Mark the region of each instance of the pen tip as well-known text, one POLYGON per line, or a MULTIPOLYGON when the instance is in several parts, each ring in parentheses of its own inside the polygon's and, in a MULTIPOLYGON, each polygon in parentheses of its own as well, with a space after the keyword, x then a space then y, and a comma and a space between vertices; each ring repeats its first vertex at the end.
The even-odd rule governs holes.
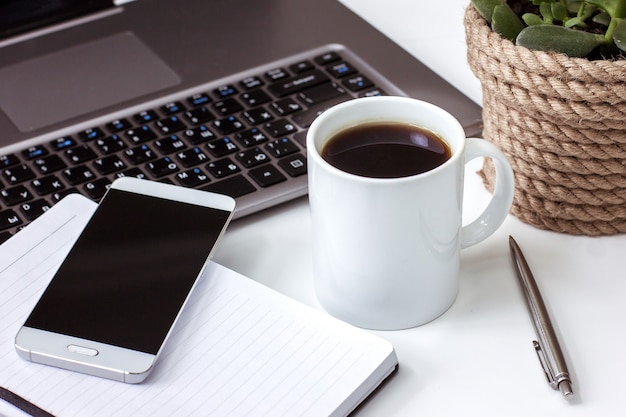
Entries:
POLYGON ((572 399, 574 395, 571 384, 569 381, 565 380, 560 382, 558 386, 565 399, 568 400, 572 399))

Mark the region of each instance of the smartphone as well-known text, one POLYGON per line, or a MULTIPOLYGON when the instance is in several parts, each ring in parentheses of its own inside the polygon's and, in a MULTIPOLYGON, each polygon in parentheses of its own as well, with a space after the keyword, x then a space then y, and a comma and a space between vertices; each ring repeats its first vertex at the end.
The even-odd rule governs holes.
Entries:
POLYGON ((15 338, 17 354, 28 360, 129 383, 141 383, 153 368, 156 360, 193 289, 207 265, 212 252, 231 219, 235 206, 234 200, 227 196, 150 181, 127 177, 113 182, 91 218, 15 338))

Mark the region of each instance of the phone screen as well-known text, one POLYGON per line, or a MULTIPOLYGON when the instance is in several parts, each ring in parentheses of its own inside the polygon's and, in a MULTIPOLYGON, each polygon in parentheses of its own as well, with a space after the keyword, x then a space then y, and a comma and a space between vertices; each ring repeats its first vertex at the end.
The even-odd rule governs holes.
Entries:
POLYGON ((26 326, 153 354, 158 352, 205 263, 210 252, 220 235, 230 215, 228 211, 154 197, 111 188, 27 320, 26 326))

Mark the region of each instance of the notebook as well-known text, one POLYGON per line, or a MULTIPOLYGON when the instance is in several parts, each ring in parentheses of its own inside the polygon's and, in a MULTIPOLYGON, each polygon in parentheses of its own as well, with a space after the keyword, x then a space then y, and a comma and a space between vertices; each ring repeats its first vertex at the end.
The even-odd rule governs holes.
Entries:
POLYGON ((236 219, 301 196, 307 193, 305 134, 312 117, 338 101, 374 94, 408 95, 438 104, 458 117, 469 136, 480 132, 480 108, 336 0, 139 0, 128 2, 105 0, 20 1, 10 0, 0 3, 0 109, 0 241, 12 235, 70 192, 79 192, 97 201, 114 177, 130 175, 228 194, 237 199, 236 219))
POLYGON ((199 416, 346 416, 393 373, 399 362, 390 343, 364 330, 355 328, 320 311, 291 299, 216 263, 212 263, 194 292, 151 374, 141 385, 130 385, 25 361, 18 357, 12 345, 15 335, 75 239, 97 205, 76 193, 64 199, 22 231, 0 246, 0 374, 0 385, 56 416, 168 416, 172 415, 199 416))

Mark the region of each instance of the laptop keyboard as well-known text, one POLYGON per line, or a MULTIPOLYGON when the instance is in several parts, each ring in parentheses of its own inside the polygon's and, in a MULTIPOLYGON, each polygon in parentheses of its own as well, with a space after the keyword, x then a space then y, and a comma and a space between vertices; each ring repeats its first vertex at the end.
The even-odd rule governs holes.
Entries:
POLYGON ((65 130, 57 136, 28 141, 24 148, 5 153, 0 149, 0 242, 7 239, 68 194, 76 191, 98 202, 114 178, 132 176, 230 195, 237 200, 235 219, 307 194, 305 137, 307 129, 317 115, 331 106, 353 98, 402 93, 350 51, 340 46, 328 46, 259 67, 161 99, 98 119, 91 124, 83 124, 70 131, 65 130))

